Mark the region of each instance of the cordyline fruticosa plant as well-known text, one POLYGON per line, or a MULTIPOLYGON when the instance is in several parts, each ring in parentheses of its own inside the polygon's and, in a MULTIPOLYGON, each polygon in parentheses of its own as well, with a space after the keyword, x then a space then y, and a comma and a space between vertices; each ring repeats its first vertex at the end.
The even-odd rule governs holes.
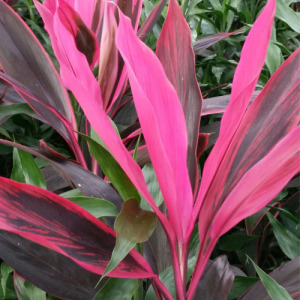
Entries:
POLYGON ((92 299, 99 289, 98 282, 101 276, 125 278, 149 278, 158 299, 174 298, 143 256, 133 247, 138 243, 145 242, 154 229, 157 217, 165 232, 170 248, 177 299, 197 299, 195 292, 208 260, 219 238, 241 221, 265 207, 300 169, 299 137, 300 93, 300 49, 293 53, 272 77, 250 106, 251 99, 265 59, 273 22, 276 0, 269 0, 254 24, 245 42, 234 77, 230 102, 222 118, 219 137, 206 162, 199 182, 197 159, 209 136, 199 133, 202 99, 195 74, 194 55, 192 48, 189 28, 176 1, 170 0, 167 15, 154 53, 140 40, 155 21, 165 2, 163 0, 137 32, 142 1, 117 1, 117 4, 101 1, 77 1, 47 0, 43 3, 34 2, 43 19, 60 67, 60 78, 47 56, 28 28, 4 2, 0 0, 0 50, 1 78, 11 84, 42 120, 50 124, 63 136, 74 152, 78 164, 67 160, 41 142, 41 149, 32 149, 19 145, 23 149, 50 161, 86 194, 93 194, 110 201, 117 201, 120 197, 108 183, 89 173, 77 139, 77 126, 66 88, 71 91, 80 105, 89 123, 100 139, 99 143, 86 136, 91 152, 104 166, 106 158, 113 162, 114 167, 103 169, 125 202, 114 224, 115 231, 80 207, 66 199, 43 189, 0 177, 0 257, 14 268, 19 275, 56 297, 75 299, 92 299), (118 135, 108 113, 127 84, 129 84, 143 136, 167 209, 167 214, 162 213, 149 192, 141 169, 118 135), (200 244, 197 260, 191 278, 186 275, 190 241, 194 227, 198 225, 200 244), (148 203, 153 211, 144 211, 139 208, 140 194, 148 203), (28 74, 28 64, 34 64, 36 73, 28 74), (28 37, 32 42, 30 49, 22 47, 28 37), (93 71, 97 66, 98 75, 96 80, 93 71))

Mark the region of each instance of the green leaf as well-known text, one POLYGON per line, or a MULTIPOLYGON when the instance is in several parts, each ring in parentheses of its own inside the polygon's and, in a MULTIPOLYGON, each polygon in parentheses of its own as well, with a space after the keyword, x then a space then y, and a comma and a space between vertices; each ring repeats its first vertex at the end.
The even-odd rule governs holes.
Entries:
POLYGON ((14 276, 14 280, 16 292, 18 297, 18 299, 27 300, 46 300, 46 293, 32 284, 24 280, 16 274, 14 276))
POLYGON ((32 156, 28 153, 19 149, 15 148, 14 147, 13 154, 13 167, 11 175, 11 179, 15 180, 16 181, 33 185, 46 189, 46 186, 45 181, 41 172, 34 160, 32 156))
POLYGON ((103 278, 117 266, 125 257, 134 246, 138 243, 142 243, 148 240, 155 228, 157 223, 157 219, 156 215, 152 212, 146 211, 140 209, 138 200, 131 198, 124 202, 122 209, 115 221, 114 228, 117 236, 115 248, 114 248, 111 259, 102 277, 103 278))
POLYGON ((112 216, 117 216, 118 212, 115 206, 110 202, 106 200, 97 198, 81 196, 75 196, 71 197, 66 197, 70 200, 80 206, 91 214, 97 218, 112 216))
POLYGON ((0 107, 0 115, 7 115, 22 114, 20 113, 27 114, 35 114, 35 113, 27 103, 16 103, 18 104, 2 105, 0 107))
POLYGON ((210 0, 211 5, 212 5, 215 10, 222 11, 222 7, 219 1, 220 0, 210 0))
POLYGON ((226 251, 233 251, 241 249, 246 243, 256 238, 256 236, 252 236, 244 234, 238 233, 240 234, 235 234, 227 235, 221 238, 218 244, 218 248, 221 250, 226 251))
POLYGON ((276 12, 275 16, 281 20, 287 23, 292 29, 298 33, 300 33, 300 24, 299 17, 296 12, 289 7, 285 0, 277 0, 276 12))
POLYGON ((131 198, 140 199, 140 195, 126 174, 114 158, 106 148, 91 138, 85 135, 81 134, 88 142, 90 147, 90 151, 97 161, 101 167, 104 173, 109 179, 119 193, 123 200, 126 200, 131 198))
POLYGON ((7 283, 8 278, 13 271, 13 268, 12 268, 7 264, 3 262, 2 261, 1 268, 1 283, 3 294, 3 299, 5 299, 7 283))
POLYGON ((273 28, 270 43, 269 43, 267 55, 266 60, 266 64, 271 74, 271 75, 275 73, 275 71, 279 68, 283 61, 283 58, 281 53, 281 49, 276 45, 277 41, 276 38, 276 30, 274 25, 273 28))
POLYGON ((273 278, 268 275, 260 268, 249 258, 256 270, 256 271, 272 300, 291 300, 293 299, 286 290, 286 289, 279 285, 273 278))
POLYGON ((72 197, 77 197, 84 196, 80 190, 78 189, 73 189, 71 190, 60 194, 60 196, 61 196, 68 199, 72 197))
POLYGON ((255 283, 259 280, 257 277, 236 276, 235 277, 234 282, 232 288, 228 297, 228 300, 231 300, 236 299, 240 296, 249 288, 255 283))
MULTIPOLYGON (((142 170, 145 180, 148 189, 155 202, 158 207, 163 203, 163 198, 159 185, 155 172, 151 163, 149 163, 144 166, 142 170)), ((142 209, 152 211, 152 209, 146 200, 142 197, 141 198, 141 203, 140 205, 142 209)))
POLYGON ((299 239, 290 231, 268 212, 266 212, 272 226, 274 234, 278 242, 279 246, 286 256, 290 258, 291 259, 295 258, 300 255, 300 239, 299 239))
POLYGON ((101 290, 97 293, 93 300, 113 299, 122 300, 131 300, 133 295, 138 287, 138 280, 132 279, 110 278, 105 284, 101 290))

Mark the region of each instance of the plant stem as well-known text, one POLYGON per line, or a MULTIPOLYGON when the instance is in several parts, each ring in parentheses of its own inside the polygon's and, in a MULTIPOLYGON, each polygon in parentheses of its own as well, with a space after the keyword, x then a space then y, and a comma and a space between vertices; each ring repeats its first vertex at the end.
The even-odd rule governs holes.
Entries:
POLYGON ((152 284, 154 288, 154 290, 159 290, 163 296, 164 296, 165 300, 173 300, 173 298, 169 291, 167 289, 164 285, 160 280, 158 276, 157 277, 151 278, 152 284))

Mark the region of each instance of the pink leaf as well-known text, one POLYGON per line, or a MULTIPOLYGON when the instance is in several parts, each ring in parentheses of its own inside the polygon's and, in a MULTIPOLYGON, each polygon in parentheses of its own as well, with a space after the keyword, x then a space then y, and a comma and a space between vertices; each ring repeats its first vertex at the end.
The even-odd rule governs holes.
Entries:
POLYGON ((117 34, 116 41, 117 45, 126 65, 135 104, 148 149, 164 198, 168 211, 170 221, 176 230, 178 239, 183 242, 186 236, 186 229, 188 226, 192 211, 193 199, 186 163, 187 159, 187 133, 184 115, 176 92, 166 76, 162 66, 158 59, 152 51, 136 37, 132 28, 129 20, 120 13, 120 22, 117 34))
POLYGON ((176 90, 184 112, 188 134, 188 155, 187 162, 190 179, 193 190, 197 190, 198 178, 198 171, 196 157, 196 150, 198 142, 198 138, 202 105, 202 97, 196 77, 195 70, 195 56, 192 48, 192 44, 189 26, 186 21, 176 0, 171 0, 169 6, 167 16, 157 43, 156 53, 163 66, 168 78, 176 90))

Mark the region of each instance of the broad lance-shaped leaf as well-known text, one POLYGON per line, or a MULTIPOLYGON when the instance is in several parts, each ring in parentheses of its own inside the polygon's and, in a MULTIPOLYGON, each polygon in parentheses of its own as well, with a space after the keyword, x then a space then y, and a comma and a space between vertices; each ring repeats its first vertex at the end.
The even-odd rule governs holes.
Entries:
MULTIPOLYGON (((14 268, 20 275, 51 294, 61 297, 76 299, 88 299, 68 294, 64 285, 64 277, 69 273, 74 273, 67 276, 82 282, 79 278, 88 273, 94 285, 97 281, 96 278, 104 272, 115 244, 115 233, 100 221, 70 201, 42 189, 32 186, 18 183, 5 178, 0 178, 0 205, 1 209, 0 220, 0 257, 14 268), (66 270, 61 278, 61 262, 66 270), (36 271, 41 267, 46 269, 40 273, 36 271), (20 263, 21 258, 27 262, 20 263), (43 263, 48 262, 48 266, 43 263), (47 286, 43 285, 48 282, 47 286)), ((129 278, 146 278, 155 276, 145 260, 136 250, 132 250, 126 258, 111 272, 110 276, 129 278)), ((89 290, 90 284, 85 288, 81 286, 76 287, 76 280, 65 284, 73 284, 73 290, 87 290, 88 295, 94 295, 95 289, 89 290)))
POLYGON ((148 190, 140 168, 125 147, 113 127, 106 113, 103 109, 103 104, 100 87, 91 70, 85 57, 76 47, 75 42, 70 32, 65 29, 56 15, 49 17, 49 12, 42 6, 36 2, 39 9, 43 14, 44 21, 48 22, 50 34, 58 48, 58 44, 66 51, 63 53, 69 53, 69 59, 71 65, 75 64, 76 70, 71 69, 65 63, 64 58, 58 57, 60 64, 62 79, 66 87, 72 91, 91 125, 113 156, 117 161, 134 185, 145 198, 159 218, 163 225, 167 230, 170 237, 174 237, 173 230, 166 217, 157 207, 148 190), (53 30, 53 18, 57 21, 57 36, 53 30))
MULTIPOLYGON (((282 65, 272 77, 264 89, 252 104, 245 114, 241 123, 235 134, 224 158, 204 199, 217 199, 215 203, 205 200, 202 205, 200 213, 201 224, 199 224, 200 235, 209 239, 209 229, 211 225, 211 251, 215 240, 243 219, 257 212, 270 202, 296 173, 298 165, 297 161, 298 157, 297 146, 299 147, 299 127, 295 129, 300 119, 300 107, 299 94, 300 88, 299 67, 300 48, 282 65), (277 158, 285 155, 281 162, 276 164, 277 158), (281 151, 277 151, 277 156, 273 153, 281 146, 281 151)), ((197 271, 200 275, 202 266, 197 271)))
POLYGON ((130 82, 136 109, 152 163, 156 173, 168 211, 169 218, 180 242, 183 242, 186 237, 186 229, 189 223, 192 211, 193 201, 193 197, 186 164, 187 158, 187 133, 185 119, 177 94, 167 77, 160 62, 151 49, 138 39, 134 33, 129 20, 120 13, 119 15, 120 21, 116 39, 117 46, 125 62, 130 82))
POLYGON ((271 33, 274 14, 275 12, 276 0, 270 0, 261 13, 251 29, 243 47, 241 54, 241 58, 234 76, 231 97, 229 105, 223 116, 222 121, 220 135, 216 144, 206 162, 203 171, 205 174, 202 178, 201 186, 196 203, 195 218, 197 217, 199 209, 206 195, 210 185, 219 167, 219 165, 224 159, 224 155, 240 123, 247 108, 258 79, 262 67, 266 57, 268 45, 271 33))
POLYGON ((89 171, 83 168, 79 165, 67 159, 58 153, 51 149, 42 141, 40 146, 41 150, 36 149, 25 146, 12 142, 5 140, 0 139, 0 144, 18 148, 31 154, 38 157, 42 158, 48 162, 69 182, 70 186, 73 186, 79 189, 85 196, 99 198, 107 200, 115 205, 120 212, 123 202, 121 198, 118 194, 109 184, 99 177, 95 175, 89 171))
MULTIPOLYGON (((298 124, 300 117, 300 103, 299 99, 300 85, 300 78, 299 74, 300 62, 300 48, 281 66, 255 100, 245 114, 220 164, 218 170, 209 186, 205 196, 208 199, 217 199, 215 205, 217 206, 212 210, 212 203, 205 201, 202 205, 200 216, 202 223, 203 235, 211 219, 222 203, 242 177, 249 170, 258 162, 283 138, 298 124)), ((216 147, 219 145, 217 140, 216 147)))
MULTIPOLYGON (((176 90, 185 116, 186 125, 188 133, 188 142, 187 163, 192 189, 194 192, 197 188, 198 178, 198 165, 196 159, 196 151, 198 144, 198 138, 202 105, 202 97, 196 77, 195 70, 195 59, 192 44, 189 26, 186 21, 176 0, 170 0, 167 16, 157 43, 156 53, 163 66, 168 78, 176 90)), ((167 116, 168 112, 166 109, 165 113, 167 116)), ((162 98, 160 101, 164 101, 162 98)))
MULTIPOLYGON (((201 116, 219 113, 224 113, 224 112, 227 108, 230 101, 230 95, 223 95, 225 96, 220 96, 209 98, 207 98, 203 100, 203 104, 201 116)), ((253 93, 250 102, 251 103, 257 96, 260 92, 261 91, 256 91, 254 92, 253 93)))
POLYGON ((66 139, 83 165, 85 164, 80 150, 77 144, 76 138, 72 129, 76 129, 76 123, 69 98, 64 88, 62 87, 61 82, 55 69, 49 58, 36 38, 27 26, 15 12, 2 1, 0 3, 0 33, 1 37, 0 50, 0 62, 6 74, 0 75, 3 79, 11 83, 30 105, 40 115, 66 139))

